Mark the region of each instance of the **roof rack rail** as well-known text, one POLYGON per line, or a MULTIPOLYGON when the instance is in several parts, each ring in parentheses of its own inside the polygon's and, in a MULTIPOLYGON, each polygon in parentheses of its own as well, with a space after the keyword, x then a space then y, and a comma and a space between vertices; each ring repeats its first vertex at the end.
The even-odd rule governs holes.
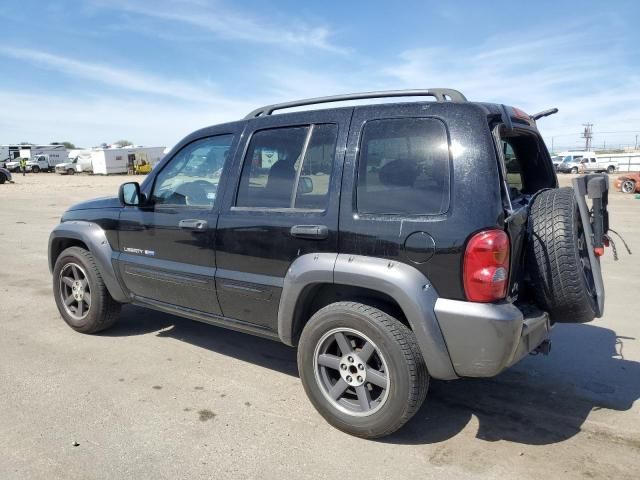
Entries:
POLYGON ((396 90, 367 92, 312 98, 269 105, 261 107, 250 112, 244 119, 247 119, 270 115, 276 110, 318 104, 345 101, 379 98, 406 97, 423 96, 431 96, 436 98, 437 102, 466 102, 467 100, 465 96, 457 90, 444 88, 434 88, 432 89, 418 89, 396 90))

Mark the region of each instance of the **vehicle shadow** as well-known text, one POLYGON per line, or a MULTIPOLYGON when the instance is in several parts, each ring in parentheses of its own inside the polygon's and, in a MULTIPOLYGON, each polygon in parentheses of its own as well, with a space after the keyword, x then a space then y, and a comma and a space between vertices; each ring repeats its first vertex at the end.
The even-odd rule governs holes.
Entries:
POLYGON ((620 337, 612 330, 592 325, 558 325, 553 332, 553 350, 548 357, 530 357, 498 376, 490 379, 463 379, 449 382, 433 381, 425 404, 407 426, 390 437, 382 438, 381 442, 400 444, 419 444, 440 442, 451 438, 464 429, 472 418, 476 417, 479 424, 476 437, 486 441, 504 440, 531 445, 543 445, 565 441, 580 432, 585 421, 593 410, 606 409, 621 411, 629 410, 640 395, 640 363, 624 359, 624 342, 636 338, 620 337))
MULTIPOLYGON (((505 440, 530 445, 544 445, 564 441, 576 435, 591 412, 597 409, 628 410, 640 396, 640 363, 624 358, 624 342, 636 339, 617 336, 614 331, 591 324, 557 325, 553 332, 553 349, 550 355, 525 358, 517 365, 496 377, 488 379, 462 379, 448 382, 432 380, 425 404, 411 421, 399 431, 377 441, 396 444, 425 444, 442 442, 459 434, 475 416, 479 420, 477 438, 487 441, 505 440)), ((208 350, 255 364, 287 375, 298 376, 295 349, 273 341, 138 307, 125 306, 119 323, 101 335, 114 337, 142 335, 156 332, 157 336, 174 338, 208 350)))
POLYGON ((229 356, 292 376, 298 376, 295 349, 278 342, 191 320, 141 307, 126 305, 123 309, 119 321, 112 327, 100 335, 117 337, 143 335, 155 332, 157 336, 173 338, 218 353, 229 356))

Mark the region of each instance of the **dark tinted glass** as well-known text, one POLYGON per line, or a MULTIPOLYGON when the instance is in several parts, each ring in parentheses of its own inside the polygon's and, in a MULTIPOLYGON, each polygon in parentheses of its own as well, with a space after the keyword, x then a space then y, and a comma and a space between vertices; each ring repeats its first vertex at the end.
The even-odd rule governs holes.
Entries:
POLYGON ((357 195, 357 208, 359 212, 366 213, 412 215, 437 214, 446 212, 449 204, 449 177, 450 173, 448 141, 444 125, 439 120, 422 118, 408 118, 404 119, 384 119, 367 122, 364 128, 361 144, 358 168, 357 195))
POLYGON ((337 126, 332 124, 324 124, 310 126, 281 128, 258 131, 252 137, 244 162, 236 205, 241 207, 322 209, 326 208, 337 134, 337 126), (306 150, 303 149, 311 127, 313 129, 306 150), (297 192, 294 198, 294 188, 297 192))

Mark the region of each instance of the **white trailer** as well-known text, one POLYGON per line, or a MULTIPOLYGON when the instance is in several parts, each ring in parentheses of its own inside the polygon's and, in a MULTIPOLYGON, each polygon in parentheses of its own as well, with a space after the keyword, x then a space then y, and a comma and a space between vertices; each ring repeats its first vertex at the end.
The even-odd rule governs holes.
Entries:
POLYGON ((165 147, 127 147, 125 148, 119 148, 95 149, 76 151, 72 151, 68 162, 60 164, 56 166, 56 172, 63 174, 71 174, 84 172, 103 175, 133 173, 135 167, 145 164, 153 166, 163 158, 165 147))
POLYGON ((46 155, 50 162, 55 164, 67 161, 68 157, 68 151, 64 145, 21 145, 19 157, 30 159, 38 155, 46 155))
POLYGON ((0 166, 4 166, 5 162, 10 162, 20 157, 20 150, 21 146, 16 144, 8 144, 4 145, 0 145, 0 166))
POLYGON ((106 175, 110 174, 127 173, 133 173, 135 165, 139 165, 143 162, 152 166, 158 162, 163 158, 165 147, 128 147, 126 148, 116 148, 92 150, 91 153, 93 169, 93 173, 106 175))
POLYGON ((597 158, 599 163, 603 165, 607 164, 616 165, 616 171, 623 172, 635 172, 640 171, 640 152, 628 152, 630 153, 614 154, 598 154, 597 158))

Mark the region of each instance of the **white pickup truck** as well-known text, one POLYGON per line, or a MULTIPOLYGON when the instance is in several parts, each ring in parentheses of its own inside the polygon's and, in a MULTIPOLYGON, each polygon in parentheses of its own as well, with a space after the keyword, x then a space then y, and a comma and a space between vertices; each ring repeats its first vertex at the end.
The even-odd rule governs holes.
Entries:
POLYGON ((610 158, 599 158, 596 154, 590 153, 584 156, 581 160, 580 167, 579 169, 580 173, 593 172, 605 172, 610 174, 615 172, 618 168, 618 162, 610 158))

